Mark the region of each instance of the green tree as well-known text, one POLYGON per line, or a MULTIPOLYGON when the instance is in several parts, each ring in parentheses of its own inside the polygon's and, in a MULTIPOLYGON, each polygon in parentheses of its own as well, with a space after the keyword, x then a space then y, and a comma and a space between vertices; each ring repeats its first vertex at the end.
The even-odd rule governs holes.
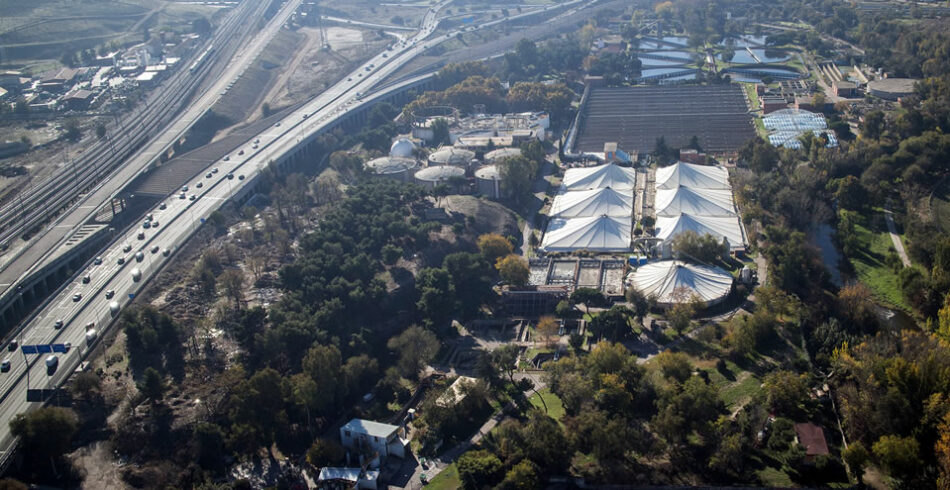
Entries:
POLYGON ((625 339, 631 335, 632 331, 629 322, 632 312, 624 306, 616 305, 594 317, 589 324, 589 330, 596 336, 612 341, 620 341, 625 339))
POLYGON ((431 124, 431 128, 433 135, 432 145, 436 147, 444 145, 450 145, 451 141, 448 122, 443 118, 436 118, 431 124))
POLYGON ((635 288, 631 287, 626 290, 625 298, 630 305, 632 312, 638 323, 643 324, 643 320, 649 311, 649 301, 643 293, 635 288))
MULTIPOLYGON (((681 297, 688 293, 684 291, 679 293, 680 298, 675 304, 666 311, 666 315, 671 327, 678 332, 683 333, 689 328, 692 322, 692 318, 699 312, 701 303, 695 296, 691 297, 681 297)), ((674 289, 674 294, 677 293, 674 289)))
POLYGON ((335 440, 323 438, 317 438, 308 450, 306 455, 307 461, 310 465, 319 468, 336 465, 342 462, 345 456, 345 449, 338 443, 335 440))
POLYGON ((919 442, 910 437, 901 437, 893 435, 884 435, 871 446, 874 455, 890 476, 902 480, 907 480, 920 475, 922 460, 921 462, 919 442))
POLYGON ((688 356, 681 352, 663 351, 655 357, 655 361, 659 367, 664 376, 682 384, 692 376, 693 368, 688 356))
POLYGON ((101 140, 105 138, 107 132, 106 127, 103 123, 97 123, 95 127, 95 131, 97 138, 101 140))
POLYGON ((870 453, 861 441, 853 441, 847 448, 842 451, 842 456, 849 468, 851 473, 857 477, 859 483, 863 481, 863 474, 866 466, 871 457, 870 453))
POLYGON ((496 456, 485 450, 467 451, 461 455, 456 463, 460 479, 464 488, 470 490, 476 490, 492 486, 498 482, 503 468, 502 463, 496 456))
POLYGON ((490 264, 495 264, 497 260, 512 254, 514 249, 512 244, 504 237, 498 234, 493 233, 489 233, 478 236, 477 245, 480 252, 490 264))
POLYGON ((142 395, 151 400, 152 404, 159 403, 163 400, 166 387, 162 376, 154 367, 149 367, 144 371, 142 379, 138 384, 138 389, 142 395))
POLYGON ((502 481, 497 488, 500 490, 540 490, 541 486, 541 482, 539 472, 537 466, 529 460, 525 459, 512 467, 507 473, 502 481))
POLYGON ((531 193, 538 170, 538 163, 529 159, 522 155, 503 158, 497 165, 502 188, 506 193, 514 198, 516 202, 520 202, 528 197, 531 193))
POLYGON ((589 315, 589 308, 602 306, 606 303, 606 299, 599 289, 580 287, 577 288, 571 293, 570 298, 571 303, 578 304, 584 304, 585 308, 585 315, 589 315))
POLYGON ((769 407, 777 413, 788 416, 793 416, 801 412, 804 404, 807 400, 809 391, 805 375, 799 375, 793 372, 784 370, 770 373, 765 377, 763 385, 769 407))
POLYGON ((530 271, 527 261, 518 255, 511 254, 497 262, 496 266, 502 279, 508 283, 517 286, 524 286, 528 282, 530 271))
POLYGON ((419 298, 416 305, 427 324, 436 327, 442 328, 457 309, 456 291, 447 270, 443 268, 424 268, 418 272, 416 279, 416 288, 419 298))
POLYGON ((431 331, 413 324, 402 333, 390 339, 386 345, 389 349, 398 353, 398 360, 397 365, 402 375, 409 378, 415 379, 423 368, 435 357, 440 347, 439 341, 431 331))
POLYGON ((78 418, 72 410, 58 407, 44 407, 37 410, 23 414, 16 415, 10 422, 10 429, 12 434, 20 439, 25 455, 35 462, 51 461, 62 456, 70 447, 73 437, 77 433, 79 425, 78 418))
POLYGON ((205 422, 200 422, 195 425, 192 437, 192 449, 193 455, 200 466, 206 469, 218 469, 222 467, 223 458, 225 455, 224 445, 225 441, 225 435, 223 430, 217 424, 205 422))
POLYGON ((82 136, 81 128, 78 120, 74 119, 67 119, 64 124, 63 127, 65 131, 64 136, 69 140, 74 142, 79 140, 82 136))

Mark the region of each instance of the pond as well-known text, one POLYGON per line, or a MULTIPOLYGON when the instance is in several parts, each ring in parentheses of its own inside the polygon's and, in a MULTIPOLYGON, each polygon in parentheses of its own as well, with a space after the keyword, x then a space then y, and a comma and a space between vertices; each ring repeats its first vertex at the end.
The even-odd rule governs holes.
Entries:
POLYGON ((696 73, 691 73, 689 74, 662 79, 659 82, 660 85, 672 84, 694 80, 695 80, 697 76, 696 73))
POLYGON ((813 245, 819 249, 823 263, 831 276, 831 281, 834 285, 839 287, 843 284, 841 274, 838 267, 841 259, 841 256, 834 244, 833 239, 835 231, 831 226, 825 223, 821 223, 812 228, 809 232, 808 236, 813 245))
POLYGON ((725 60, 721 54, 718 56, 722 59, 727 62, 735 63, 740 64, 755 64, 759 62, 746 50, 744 49, 738 49, 734 51, 734 55, 730 60, 725 60))
POLYGON ((661 60, 642 58, 640 60, 643 68, 664 67, 676 66, 680 66, 684 64, 687 60, 678 61, 666 60, 661 60))
POLYGON ((763 63, 775 63, 788 60, 791 56, 790 54, 781 50, 767 49, 763 49, 751 49, 752 53, 763 63))
POLYGON ((688 45, 688 37, 670 36, 666 36, 662 38, 664 42, 678 44, 684 46, 688 45))
POLYGON ((657 50, 662 49, 666 45, 661 45, 658 43, 650 41, 641 40, 638 45, 638 49, 643 50, 657 50))
POLYGON ((689 69, 681 67, 672 67, 670 68, 666 68, 646 69, 641 71, 641 78, 650 78, 664 75, 668 74, 688 71, 689 69))

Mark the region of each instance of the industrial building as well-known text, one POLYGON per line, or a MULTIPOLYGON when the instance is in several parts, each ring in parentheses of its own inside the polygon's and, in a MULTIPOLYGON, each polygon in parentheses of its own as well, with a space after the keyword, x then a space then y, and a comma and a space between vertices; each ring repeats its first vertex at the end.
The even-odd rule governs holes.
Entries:
POLYGON ((447 184, 457 179, 464 179, 465 175, 465 170, 459 167, 447 165, 437 165, 424 168, 416 172, 414 177, 417 183, 427 188, 431 189, 443 183, 447 184))
POLYGON ((908 78, 882 78, 884 79, 873 80, 868 83, 867 87, 870 94, 881 99, 896 101, 914 93, 914 86, 917 80, 908 78))
POLYGON ((500 174, 496 165, 487 165, 478 169, 475 173, 476 188, 478 193, 495 200, 500 199, 502 195, 500 174))
POLYGON ((711 154, 733 153, 756 134, 742 88, 735 84, 727 85, 681 86, 646 86, 615 88, 590 88, 585 96, 566 145, 567 153, 573 155, 603 152, 605 142, 615 142, 627 152, 643 155, 653 153, 656 140, 662 136, 669 147, 685 147, 695 135, 701 147, 711 154))
POLYGON ((546 112, 538 112, 503 114, 477 114, 462 118, 457 116, 458 112, 451 108, 441 108, 433 115, 433 110, 425 110, 421 115, 414 116, 412 136, 430 142, 434 140, 432 125, 435 120, 443 118, 448 124, 450 142, 455 146, 476 150, 489 150, 493 147, 498 148, 516 146, 533 139, 544 141, 547 137, 547 132, 550 126, 550 118, 546 112))

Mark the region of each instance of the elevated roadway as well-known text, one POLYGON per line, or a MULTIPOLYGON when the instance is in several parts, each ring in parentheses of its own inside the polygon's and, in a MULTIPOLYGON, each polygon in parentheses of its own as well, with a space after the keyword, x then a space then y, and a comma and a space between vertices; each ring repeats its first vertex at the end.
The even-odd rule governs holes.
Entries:
MULTIPOLYGON (((242 43, 233 57, 222 57, 225 67, 211 73, 214 80, 202 94, 191 102, 187 109, 169 121, 163 129, 99 184, 91 189, 54 221, 36 234, 30 242, 4 263, 0 272, 0 321, 15 322, 17 309, 21 311, 50 288, 46 281, 46 274, 36 274, 73 250, 71 239, 101 208, 115 199, 126 185, 161 159, 214 104, 257 57, 300 5, 303 0, 289 0, 262 30, 253 35, 248 43, 242 43)), ((75 177, 68 173, 57 177, 62 182, 48 195, 39 195, 34 214, 38 220, 52 209, 51 200, 67 200, 69 192, 79 190, 75 177)), ((241 11, 230 21, 239 27, 254 23, 264 12, 263 7, 253 10, 241 11)), ((185 65, 169 83, 187 83, 196 75, 185 65)), ((233 33, 229 31, 213 38, 209 49, 217 42, 219 51, 227 50, 223 44, 232 39, 233 33)), ((162 116, 162 104, 168 101, 159 100, 151 103, 157 118, 162 116)), ((128 138, 133 151, 147 135, 140 138, 128 138)), ((179 97, 191 98, 191 93, 173 92, 179 97)), ((95 179, 92 172, 87 178, 95 179)), ((203 62, 213 65, 210 59, 203 62)), ((244 2, 255 6, 256 2, 244 2)))

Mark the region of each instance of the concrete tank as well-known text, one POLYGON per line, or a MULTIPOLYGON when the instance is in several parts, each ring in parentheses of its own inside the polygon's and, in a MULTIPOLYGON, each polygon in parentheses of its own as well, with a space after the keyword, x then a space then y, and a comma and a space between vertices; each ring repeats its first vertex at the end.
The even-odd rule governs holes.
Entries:
POLYGON ((430 166, 442 166, 449 165, 468 169, 472 166, 475 159, 475 154, 473 151, 459 148, 449 147, 444 147, 429 155, 428 161, 430 166))
POLYGON ((511 157, 520 156, 522 153, 520 148, 500 148, 486 153, 484 158, 486 163, 491 164, 497 164, 500 160, 511 157))
POLYGON ((419 165, 414 159, 409 158, 389 157, 383 157, 371 160, 365 164, 367 170, 377 175, 405 182, 410 182, 412 173, 419 165))
POLYGON ((497 166, 493 165, 488 165, 480 168, 475 172, 476 188, 478 193, 495 200, 500 199, 501 193, 500 175, 497 166))
POLYGON ((437 165, 422 169, 415 173, 415 179, 419 184, 431 189, 442 183, 447 183, 454 178, 463 179, 465 175, 465 170, 459 167, 444 165, 437 165))

